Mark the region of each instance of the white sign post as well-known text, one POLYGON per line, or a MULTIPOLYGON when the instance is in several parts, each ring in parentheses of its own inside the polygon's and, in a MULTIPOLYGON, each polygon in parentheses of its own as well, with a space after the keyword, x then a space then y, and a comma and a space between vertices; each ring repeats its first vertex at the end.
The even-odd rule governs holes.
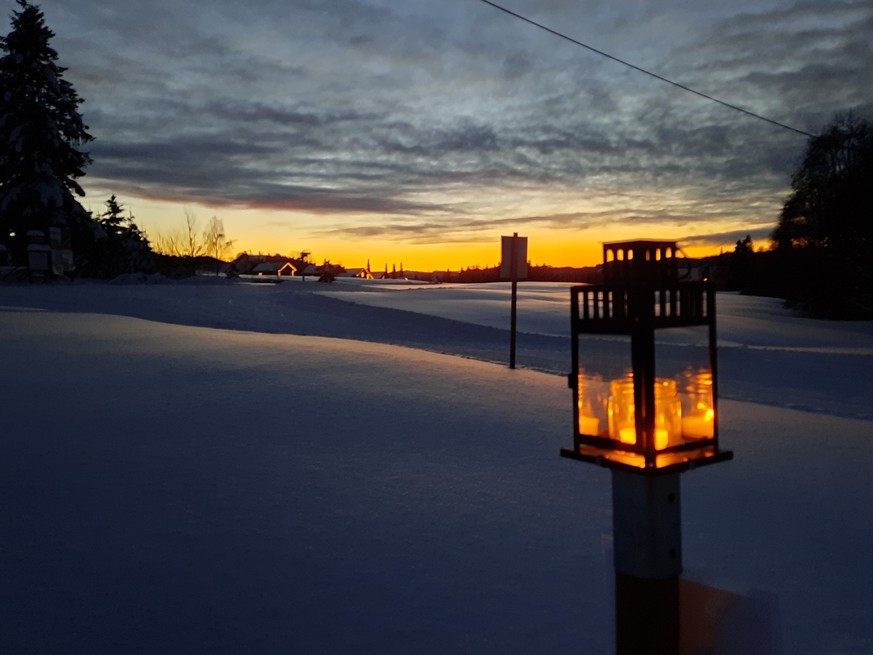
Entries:
POLYGON ((502 243, 502 256, 500 270, 500 279, 505 280, 510 280, 512 284, 511 291, 511 321, 510 360, 509 367, 514 370, 516 357, 517 307, 517 281, 528 277, 527 255, 527 237, 520 237, 515 232, 512 237, 505 236, 501 237, 502 243))

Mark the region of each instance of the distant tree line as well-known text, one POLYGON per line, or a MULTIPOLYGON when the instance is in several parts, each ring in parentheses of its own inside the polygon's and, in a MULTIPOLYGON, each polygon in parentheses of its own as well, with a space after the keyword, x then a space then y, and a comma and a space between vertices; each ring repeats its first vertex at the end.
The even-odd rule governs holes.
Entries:
POLYGON ((784 204, 769 249, 754 251, 750 237, 738 242, 729 257, 728 273, 724 280, 726 287, 752 293, 785 298, 788 304, 815 316, 839 319, 873 318, 873 122, 853 115, 837 116, 819 136, 810 139, 800 165, 792 176, 792 192, 784 204))

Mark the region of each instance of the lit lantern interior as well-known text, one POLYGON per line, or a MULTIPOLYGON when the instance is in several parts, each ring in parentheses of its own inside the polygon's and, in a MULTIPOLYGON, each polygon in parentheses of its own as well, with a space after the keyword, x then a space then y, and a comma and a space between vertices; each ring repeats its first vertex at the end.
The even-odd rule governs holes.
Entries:
MULTIPOLYGON (((639 437, 636 426, 635 409, 633 376, 629 375, 619 380, 614 380, 610 386, 611 391, 608 402, 608 411, 609 437, 627 444, 637 444, 639 437)), ((655 383, 655 449, 660 450, 679 443, 681 439, 681 409, 675 380, 660 378, 655 383)))
MULTIPOLYGON (((660 450, 693 439, 712 438, 714 434, 714 419, 712 373, 703 369, 695 370, 689 369, 676 378, 658 377, 655 382, 655 449, 660 450)), ((611 438, 620 443, 632 445, 638 443, 639 437, 636 426, 636 409, 632 374, 628 373, 622 377, 605 383, 602 376, 579 374, 578 379, 579 434, 611 438)))

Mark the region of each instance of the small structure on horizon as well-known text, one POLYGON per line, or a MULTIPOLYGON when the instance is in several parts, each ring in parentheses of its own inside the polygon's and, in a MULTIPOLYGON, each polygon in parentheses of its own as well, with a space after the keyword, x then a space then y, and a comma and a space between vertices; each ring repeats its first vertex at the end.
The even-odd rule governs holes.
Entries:
POLYGON ((373 275, 368 268, 351 268, 346 270, 344 277, 350 277, 362 279, 374 279, 373 275))
POLYGON ((313 264, 309 263, 303 269, 299 274, 303 277, 319 275, 319 271, 317 266, 313 264))
POLYGON ((295 275, 298 269, 290 262, 286 261, 284 262, 263 262, 255 266, 252 270, 252 274, 259 275, 291 276, 295 275))

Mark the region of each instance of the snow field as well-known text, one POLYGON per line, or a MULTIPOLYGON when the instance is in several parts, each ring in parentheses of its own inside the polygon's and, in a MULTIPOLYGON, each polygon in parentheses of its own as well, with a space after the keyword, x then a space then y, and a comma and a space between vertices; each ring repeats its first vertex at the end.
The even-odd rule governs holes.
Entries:
MULTIPOLYGON (((609 649, 608 569, 601 543, 612 530, 608 471, 558 458, 558 449, 569 444, 570 396, 563 376, 474 360, 506 332, 442 318, 320 297, 306 287, 227 285, 0 287, 2 461, 0 652, 37 652, 602 653, 609 649), (277 333, 288 330, 408 341, 415 349, 356 340, 277 333), (461 357, 422 351, 424 343, 461 357)), ((868 463, 873 455, 873 422, 863 418, 870 390, 863 372, 855 378, 860 400, 845 399, 842 416, 743 401, 722 401, 722 440, 736 460, 683 475, 684 561, 688 577, 741 594, 763 592, 777 598, 782 653, 873 653, 873 564, 868 463)), ((848 346, 859 368, 870 363, 863 325, 809 324, 811 330, 765 327, 795 324, 767 303, 749 303, 756 344, 742 342, 743 297, 727 297, 724 335, 734 343, 721 356, 747 357, 760 344, 796 367, 783 373, 803 405, 817 398, 805 361, 825 362, 836 380, 848 346), (827 335, 842 329, 854 336, 835 343, 827 335)), ((751 394, 753 381, 737 377, 729 364, 722 384, 751 394)), ((492 346, 496 362, 505 350, 502 342, 492 346)))

